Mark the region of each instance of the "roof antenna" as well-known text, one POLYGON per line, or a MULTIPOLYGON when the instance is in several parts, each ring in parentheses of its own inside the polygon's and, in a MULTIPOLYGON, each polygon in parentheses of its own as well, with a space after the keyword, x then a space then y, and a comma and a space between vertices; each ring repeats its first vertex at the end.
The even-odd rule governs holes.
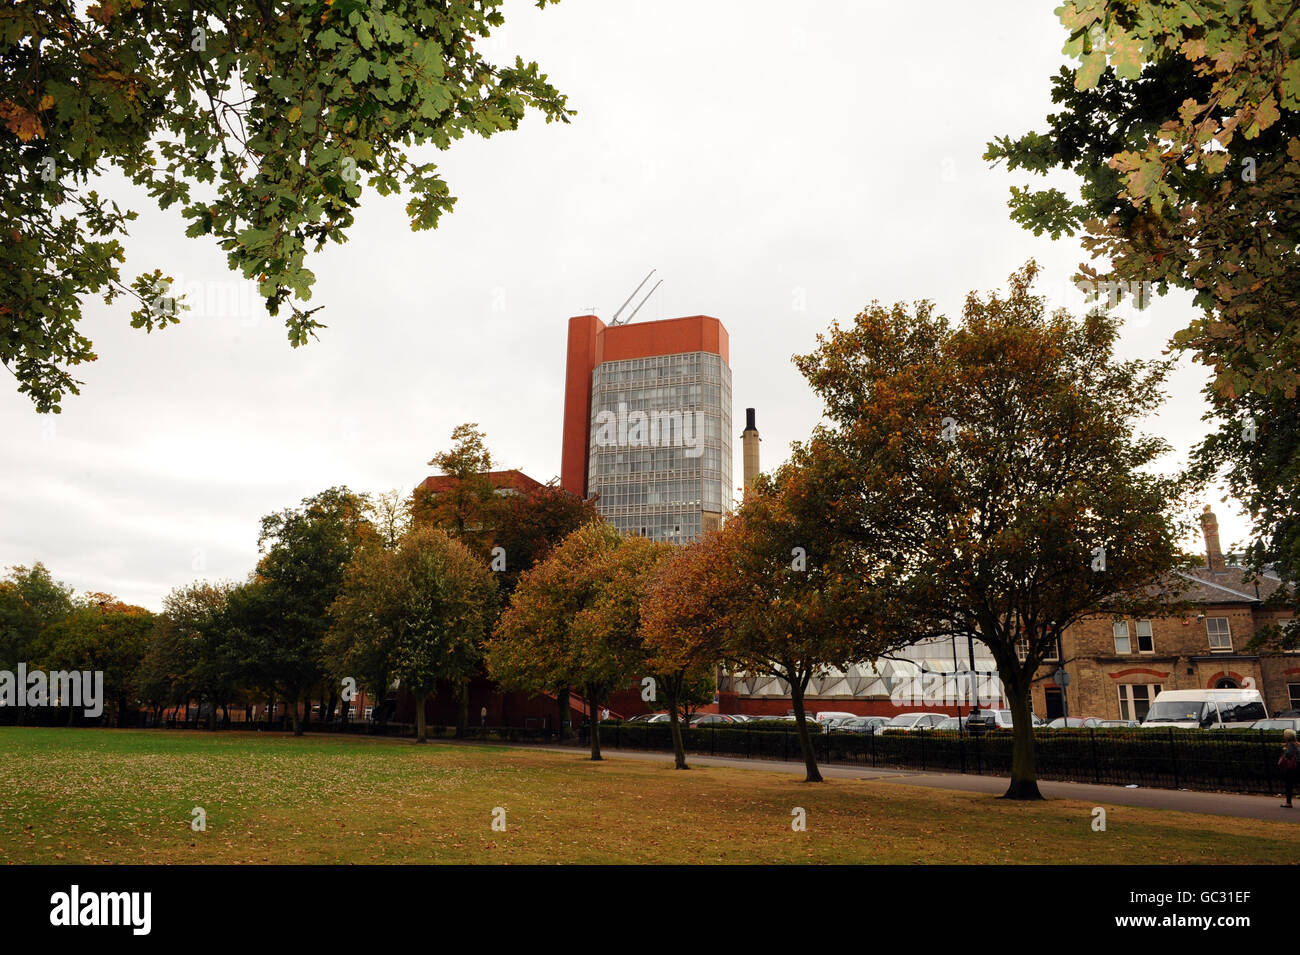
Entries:
POLYGON ((629 316, 625 323, 630 323, 640 309, 653 294, 659 286, 663 284, 663 280, 661 279, 651 289, 641 301, 629 316))
POLYGON ((652 269, 618 310, 614 314, 609 325, 619 325, 618 315, 623 311, 654 273, 656 270, 652 269))

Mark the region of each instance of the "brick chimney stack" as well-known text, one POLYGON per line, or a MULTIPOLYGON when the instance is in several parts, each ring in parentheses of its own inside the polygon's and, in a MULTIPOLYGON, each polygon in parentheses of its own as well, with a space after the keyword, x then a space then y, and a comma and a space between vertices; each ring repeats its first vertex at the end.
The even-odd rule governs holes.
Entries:
POLYGON ((756 425, 754 408, 746 408, 746 428, 742 434, 743 472, 744 489, 747 493, 760 470, 759 455, 759 447, 760 439, 756 425))
POLYGON ((1226 563, 1221 549, 1217 519, 1211 509, 1207 504, 1200 518, 1202 526, 1206 550, 1207 566, 1212 573, 1226 573, 1226 563))

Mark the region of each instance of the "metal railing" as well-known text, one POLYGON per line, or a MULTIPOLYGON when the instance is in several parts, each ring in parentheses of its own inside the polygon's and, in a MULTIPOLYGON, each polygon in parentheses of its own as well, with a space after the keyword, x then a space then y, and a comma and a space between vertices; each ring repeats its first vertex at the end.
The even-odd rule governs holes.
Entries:
MULTIPOLYGON (((1276 764, 1282 749, 1282 734, 1274 730, 1185 730, 1171 729, 1082 729, 1034 731, 1038 778, 1103 784, 1248 793, 1281 793, 1283 777, 1276 764)), ((810 732, 810 739, 819 763, 1005 776, 1011 772, 1013 737, 1007 730, 979 734, 926 730, 874 733, 810 732)), ((741 726, 682 729, 685 749, 692 754, 792 760, 803 758, 796 729, 748 728, 741 726)), ((671 752, 671 737, 668 725, 601 723, 602 746, 671 752)), ((580 741, 586 741, 587 727, 581 727, 580 741)))

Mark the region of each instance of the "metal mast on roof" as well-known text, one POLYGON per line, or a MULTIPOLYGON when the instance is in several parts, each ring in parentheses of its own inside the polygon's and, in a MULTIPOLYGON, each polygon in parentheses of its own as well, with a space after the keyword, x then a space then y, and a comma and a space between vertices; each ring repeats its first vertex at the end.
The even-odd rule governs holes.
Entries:
POLYGON ((619 316, 655 272, 653 268, 614 314, 610 322, 611 326, 630 322, 635 315, 664 280, 661 280, 650 290, 624 322, 620 323, 619 316))

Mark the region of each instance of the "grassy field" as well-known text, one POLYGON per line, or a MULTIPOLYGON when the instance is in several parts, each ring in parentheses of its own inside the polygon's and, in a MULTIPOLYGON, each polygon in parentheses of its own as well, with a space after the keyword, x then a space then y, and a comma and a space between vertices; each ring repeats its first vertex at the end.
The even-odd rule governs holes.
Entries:
POLYGON ((814 786, 775 772, 711 767, 677 773, 668 764, 610 758, 594 765, 582 755, 481 746, 370 739, 186 732, 0 728, 0 859, 9 862, 128 863, 383 863, 784 862, 866 863, 1289 863, 1300 857, 1300 825, 1109 806, 1107 832, 1091 831, 1092 804, 1064 801, 1014 805, 984 795, 933 790, 875 781, 836 779, 814 786), (207 831, 191 831, 192 808, 206 810, 207 831), (791 831, 793 808, 806 809, 807 830, 791 831), (494 808, 505 808, 506 831, 492 831, 494 808))

